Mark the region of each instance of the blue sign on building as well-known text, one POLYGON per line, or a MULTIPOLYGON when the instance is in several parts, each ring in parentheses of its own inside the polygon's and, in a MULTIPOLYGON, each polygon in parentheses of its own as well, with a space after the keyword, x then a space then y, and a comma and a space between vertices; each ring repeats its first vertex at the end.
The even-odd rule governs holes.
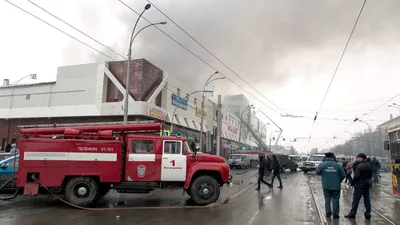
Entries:
POLYGON ((172 93, 172 105, 177 106, 179 108, 184 109, 182 110, 187 110, 188 100, 177 95, 178 94, 172 93))

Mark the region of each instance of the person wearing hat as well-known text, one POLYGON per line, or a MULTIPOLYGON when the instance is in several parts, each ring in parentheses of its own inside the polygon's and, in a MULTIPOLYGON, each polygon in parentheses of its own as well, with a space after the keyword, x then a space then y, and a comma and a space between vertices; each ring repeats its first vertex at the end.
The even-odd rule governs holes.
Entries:
POLYGON ((355 219, 359 203, 362 196, 364 199, 364 203, 366 210, 364 215, 367 220, 371 219, 371 211, 370 192, 369 190, 371 186, 370 181, 372 178, 372 168, 370 163, 366 161, 367 157, 364 153, 359 153, 357 156, 357 164, 355 168, 352 186, 353 184, 354 188, 352 207, 348 215, 345 216, 346 218, 355 219))
POLYGON ((322 176, 322 184, 325 201, 326 218, 330 218, 332 215, 332 209, 333 208, 333 219, 339 219, 339 210, 340 212, 339 204, 341 185, 341 183, 346 176, 345 172, 343 168, 340 164, 335 161, 334 153, 329 152, 325 154, 325 161, 318 166, 316 170, 317 175, 322 176), (333 207, 331 209, 331 201, 333 206, 333 207))

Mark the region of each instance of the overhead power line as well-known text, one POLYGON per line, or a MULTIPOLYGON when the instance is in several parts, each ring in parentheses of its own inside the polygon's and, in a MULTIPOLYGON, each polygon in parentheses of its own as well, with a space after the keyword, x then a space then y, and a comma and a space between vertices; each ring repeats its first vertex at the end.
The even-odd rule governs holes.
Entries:
MULTIPOLYGON (((156 25, 155 28, 161 32, 177 44, 181 47, 183 48, 191 54, 210 68, 215 71, 220 71, 213 66, 202 58, 189 49, 185 46, 179 42, 174 38, 170 35, 158 27, 156 25)), ((244 88, 238 84, 229 77, 228 77, 224 74, 220 72, 219 74, 224 77, 239 88, 248 94, 256 100, 263 104, 267 106, 268 108, 273 109, 273 108, 268 105, 255 96, 244 88)), ((140 13, 135 10, 124 2, 125 1, 119 0, 119 2, 120 2, 133 12, 138 15, 140 15, 140 13)), ((151 24, 152 22, 143 16, 140 18, 142 18, 146 21, 151 24)))
POLYGON ((317 116, 327 96, 334 79, 340 66, 345 53, 346 53, 347 49, 352 37, 361 15, 365 6, 367 0, 364 0, 363 4, 360 10, 358 15, 351 32, 344 49, 339 60, 332 77, 327 89, 321 102, 319 107, 317 111, 317 116))
POLYGON ((15 4, 7 0, 4 0, 8 3, 22 11, 37 19, 42 22, 55 29, 62 33, 79 42, 97 52, 104 56, 113 60, 114 61, 116 61, 116 59, 108 55, 93 47, 86 43, 71 35, 55 26, 44 20, 31 13, 15 4))
POLYGON ((93 41, 97 43, 110 51, 118 55, 124 59, 126 59, 126 57, 122 55, 122 54, 107 46, 95 39, 88 35, 84 32, 80 30, 74 26, 65 21, 59 17, 50 12, 42 7, 38 5, 30 0, 26 0, 38 8, 50 15, 67 25, 73 29, 77 31, 83 35, 87 37, 93 41))
POLYGON ((162 10, 149 0, 146 0, 152 5, 163 15, 175 25, 191 39, 207 52, 214 58, 219 62, 226 68, 239 78, 246 84, 271 104, 277 108, 279 110, 285 114, 288 115, 288 113, 287 113, 266 97, 261 92, 256 89, 251 85, 241 76, 225 63, 218 57, 208 49, 178 24, 165 13, 162 10))
POLYGON ((388 100, 371 110, 359 117, 356 117, 352 123, 349 127, 350 127, 356 122, 364 117, 377 110, 383 106, 387 104, 394 99, 400 96, 400 93, 397 94, 388 100))
MULTIPOLYGON (((325 100, 327 96, 334 79, 340 66, 345 53, 346 53, 348 46, 354 33, 354 32, 364 8, 367 0, 364 0, 364 1, 358 15, 351 32, 344 48, 340 58, 338 62, 334 72, 332 76, 331 80, 326 90, 322 100, 319 106, 313 121, 313 125, 315 123, 318 117, 320 111, 325 100)), ((310 138, 311 140, 312 134, 312 133, 311 133, 310 138)))

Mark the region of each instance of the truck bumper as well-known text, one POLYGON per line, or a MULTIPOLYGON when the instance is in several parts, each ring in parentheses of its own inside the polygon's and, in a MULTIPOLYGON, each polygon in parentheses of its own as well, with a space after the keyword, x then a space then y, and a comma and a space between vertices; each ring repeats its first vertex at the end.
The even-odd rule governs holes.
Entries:
POLYGON ((229 175, 229 178, 227 183, 225 184, 228 186, 232 186, 233 182, 233 176, 231 175, 229 175))

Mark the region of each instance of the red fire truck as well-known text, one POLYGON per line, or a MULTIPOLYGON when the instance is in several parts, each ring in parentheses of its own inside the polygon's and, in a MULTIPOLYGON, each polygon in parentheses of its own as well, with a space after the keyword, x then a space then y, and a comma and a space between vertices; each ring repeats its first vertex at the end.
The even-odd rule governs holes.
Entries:
POLYGON ((185 138, 163 136, 159 136, 162 125, 156 122, 138 123, 133 124, 62 126, 58 126, 43 128, 24 128, 20 130, 21 138, 19 146, 20 152, 20 158, 17 179, 17 187, 24 188, 24 195, 34 195, 38 194, 40 184, 34 180, 36 178, 51 190, 64 194, 66 200, 72 204, 85 207, 94 205, 99 197, 104 196, 112 187, 121 193, 148 193, 156 189, 169 187, 183 188, 198 205, 207 205, 218 200, 221 186, 231 183, 230 169, 223 157, 207 154, 192 152, 185 138), (154 134, 158 130, 158 135, 154 134))

